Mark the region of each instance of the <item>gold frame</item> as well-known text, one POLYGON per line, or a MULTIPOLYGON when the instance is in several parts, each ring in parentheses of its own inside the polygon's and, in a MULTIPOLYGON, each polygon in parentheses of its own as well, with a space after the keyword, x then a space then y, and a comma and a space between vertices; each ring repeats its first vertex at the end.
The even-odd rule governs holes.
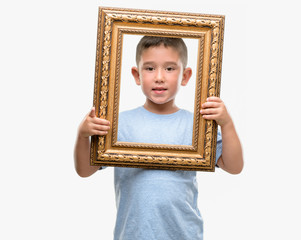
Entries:
POLYGON ((221 15, 169 12, 145 10, 99 7, 95 76, 94 95, 93 103, 96 110, 96 116, 107 119, 111 122, 111 129, 106 136, 92 136, 91 143, 91 165, 104 166, 135 167, 159 169, 182 170, 215 171, 215 158, 217 131, 217 125, 215 121, 205 120, 201 117, 199 111, 201 104, 205 102, 208 96, 219 96, 220 89, 224 25, 225 17, 221 15), (199 39, 195 93, 193 139, 191 146, 121 142, 117 142, 118 112, 119 106, 121 59, 123 34, 154 35, 199 39))

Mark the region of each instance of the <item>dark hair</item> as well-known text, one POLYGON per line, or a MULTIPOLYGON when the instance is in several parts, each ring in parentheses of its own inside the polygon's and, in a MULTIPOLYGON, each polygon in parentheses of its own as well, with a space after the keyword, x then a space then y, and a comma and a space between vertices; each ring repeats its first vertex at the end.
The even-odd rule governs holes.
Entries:
POLYGON ((144 36, 139 42, 136 49, 136 62, 138 67, 143 51, 151 47, 154 47, 159 46, 163 44, 166 47, 171 47, 175 49, 178 52, 183 65, 183 68, 186 68, 187 62, 187 48, 182 38, 163 37, 151 36, 144 36))

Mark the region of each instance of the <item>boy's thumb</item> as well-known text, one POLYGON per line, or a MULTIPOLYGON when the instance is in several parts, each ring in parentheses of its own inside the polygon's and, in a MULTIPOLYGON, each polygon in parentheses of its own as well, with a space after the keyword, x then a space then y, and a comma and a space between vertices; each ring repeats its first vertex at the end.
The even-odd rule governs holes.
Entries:
POLYGON ((89 114, 90 117, 95 117, 96 116, 95 111, 95 107, 92 107, 92 108, 89 114))

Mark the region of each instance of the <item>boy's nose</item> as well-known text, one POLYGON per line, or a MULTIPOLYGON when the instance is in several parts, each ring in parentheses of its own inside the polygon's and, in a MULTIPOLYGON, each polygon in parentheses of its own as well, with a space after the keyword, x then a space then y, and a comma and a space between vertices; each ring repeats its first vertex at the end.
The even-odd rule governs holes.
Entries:
POLYGON ((164 82, 164 76, 163 72, 165 72, 161 69, 158 69, 156 73, 156 79, 155 77, 156 82, 164 82))

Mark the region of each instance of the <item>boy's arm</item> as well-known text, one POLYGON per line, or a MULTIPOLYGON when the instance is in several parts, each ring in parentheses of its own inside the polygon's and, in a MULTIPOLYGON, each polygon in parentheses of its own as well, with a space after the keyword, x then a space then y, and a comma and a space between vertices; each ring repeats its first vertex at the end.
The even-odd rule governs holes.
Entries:
POLYGON ((216 97, 210 97, 202 106, 201 114, 202 114, 204 119, 211 120, 215 120, 221 128, 222 138, 222 156, 218 160, 217 165, 224 170, 232 174, 238 174, 242 171, 243 167, 243 158, 242 149, 239 138, 237 134, 235 129, 234 124, 223 102, 220 98, 216 97))
POLYGON ((95 108, 93 107, 89 114, 88 113, 82 122, 79 127, 78 132, 77 138, 74 151, 74 156, 75 168, 79 176, 83 177, 87 177, 95 173, 99 168, 99 166, 90 166, 90 136, 95 135, 106 135, 108 130, 110 129, 109 124, 110 124, 108 120, 97 118, 95 115, 95 108))

